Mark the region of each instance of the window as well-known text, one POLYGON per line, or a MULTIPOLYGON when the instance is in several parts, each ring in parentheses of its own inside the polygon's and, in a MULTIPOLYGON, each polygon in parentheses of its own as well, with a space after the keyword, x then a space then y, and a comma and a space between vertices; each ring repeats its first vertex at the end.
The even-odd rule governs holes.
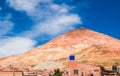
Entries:
POLYGON ((74 74, 78 74, 78 70, 76 68, 74 71, 74 74))

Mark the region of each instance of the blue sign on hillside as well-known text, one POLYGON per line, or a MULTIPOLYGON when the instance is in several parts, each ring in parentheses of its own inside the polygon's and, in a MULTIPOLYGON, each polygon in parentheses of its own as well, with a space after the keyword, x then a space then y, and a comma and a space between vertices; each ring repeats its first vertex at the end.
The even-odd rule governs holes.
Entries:
POLYGON ((74 55, 70 55, 69 60, 75 60, 75 56, 74 55))

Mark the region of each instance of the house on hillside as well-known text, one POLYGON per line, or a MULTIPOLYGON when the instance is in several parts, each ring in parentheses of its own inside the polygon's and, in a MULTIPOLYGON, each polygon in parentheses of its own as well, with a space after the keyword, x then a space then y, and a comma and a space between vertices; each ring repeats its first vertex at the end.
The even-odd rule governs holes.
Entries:
POLYGON ((23 72, 21 71, 14 72, 12 71, 0 71, 0 76, 23 76, 23 72))
POLYGON ((75 61, 75 56, 74 55, 70 55, 69 60, 70 60, 68 65, 69 71, 69 76, 101 76, 101 73, 100 66, 96 66, 83 64, 79 64, 77 61, 76 59, 75 61))

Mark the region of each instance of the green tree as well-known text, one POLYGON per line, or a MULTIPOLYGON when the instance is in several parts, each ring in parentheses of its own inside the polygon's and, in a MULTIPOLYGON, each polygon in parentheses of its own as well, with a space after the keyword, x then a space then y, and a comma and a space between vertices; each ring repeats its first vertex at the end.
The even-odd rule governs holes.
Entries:
POLYGON ((52 76, 62 76, 62 71, 58 70, 60 69, 55 69, 54 71, 54 75, 52 76))

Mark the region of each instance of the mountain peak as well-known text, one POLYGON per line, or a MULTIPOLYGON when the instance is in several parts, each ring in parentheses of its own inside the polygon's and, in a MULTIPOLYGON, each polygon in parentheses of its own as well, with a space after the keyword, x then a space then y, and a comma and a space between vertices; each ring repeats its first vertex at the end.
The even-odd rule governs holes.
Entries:
MULTIPOLYGON (((98 60, 95 57, 99 57, 103 58, 106 57, 105 55, 109 55, 111 58, 110 54, 114 53, 114 50, 118 51, 114 54, 119 57, 120 55, 120 54, 118 55, 117 53, 120 53, 120 41, 107 35, 96 32, 82 27, 81 28, 74 30, 71 31, 67 33, 57 37, 49 42, 43 45, 33 49, 28 52, 19 55, 13 56, 3 59, 0 60, 0 65, 4 65, 6 66, 10 64, 14 65, 15 66, 23 66, 35 64, 38 64, 42 62, 52 60, 59 61, 61 59, 67 58, 72 54, 79 54, 77 53, 81 54, 76 56, 81 56, 77 58, 81 58, 83 54, 82 53, 81 51, 84 50, 88 50, 84 52, 84 55, 91 55, 87 57, 90 59, 87 63, 91 62, 91 58, 95 58, 94 60, 98 60), (92 45, 96 45, 101 46, 98 48, 92 47, 94 46, 92 45), (98 51, 102 51, 103 52, 96 53, 95 49, 96 50, 98 51), (105 54, 103 55, 104 51, 105 50, 107 54, 105 54), (98 53, 101 56, 97 56, 98 53), (100 49, 101 47, 102 49, 102 50, 100 49), (90 53, 92 54, 89 54, 90 53)), ((106 61, 103 61, 103 63, 106 63, 106 61)), ((120 61, 120 59, 116 59, 119 61, 120 61)), ((97 65, 101 65, 100 63, 97 65)), ((61 62, 64 63, 64 62, 65 61, 61 62)))
POLYGON ((81 30, 88 30, 88 29, 84 27, 81 27, 77 29, 81 30))

